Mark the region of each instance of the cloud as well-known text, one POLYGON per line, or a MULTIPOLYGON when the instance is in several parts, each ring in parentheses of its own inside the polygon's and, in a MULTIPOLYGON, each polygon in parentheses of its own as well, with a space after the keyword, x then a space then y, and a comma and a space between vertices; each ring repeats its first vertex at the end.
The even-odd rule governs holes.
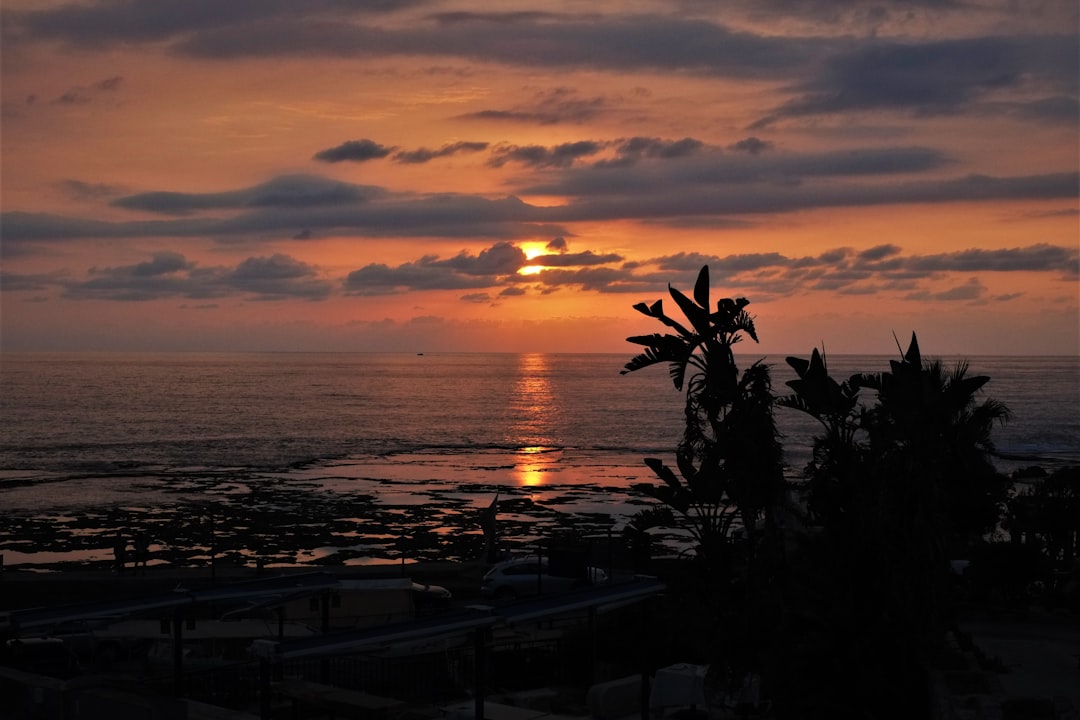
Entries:
POLYGON ((606 110, 608 102, 604 97, 578 98, 574 90, 567 88, 557 88, 553 90, 538 93, 531 103, 508 110, 488 109, 465 114, 458 117, 464 119, 495 121, 505 121, 544 125, 553 125, 563 123, 583 123, 593 119, 606 110))
POLYGON ((704 147, 704 143, 696 139, 687 137, 677 141, 665 140, 658 138, 638 136, 618 141, 614 143, 617 154, 615 159, 598 161, 594 166, 600 168, 619 168, 634 164, 644 158, 654 158, 665 159, 680 158, 696 153, 704 147))
POLYGON ((524 252, 516 246, 509 243, 503 242, 481 251, 475 258, 464 252, 447 261, 434 263, 470 275, 502 275, 514 273, 528 263, 524 252))
POLYGON ((659 276, 676 286, 692 284, 701 265, 709 265, 715 284, 752 289, 762 294, 790 294, 802 289, 824 290, 846 294, 873 294, 903 290, 907 299, 946 300, 975 299, 981 295, 972 288, 983 287, 973 280, 946 293, 934 293, 918 288, 917 282, 941 278, 947 273, 953 274, 1031 272, 1055 274, 1064 282, 1076 279, 1080 266, 1080 249, 1044 244, 1023 247, 992 250, 971 249, 930 255, 905 255, 902 249, 894 245, 881 245, 858 251, 852 248, 836 248, 811 256, 793 257, 774 252, 714 256, 698 253, 682 253, 654 258, 644 264, 654 265, 663 271, 659 276))
POLYGON ((372 263, 349 273, 344 280, 344 288, 348 294, 367 296, 397 294, 412 290, 452 290, 481 289, 491 287, 494 283, 493 279, 460 273, 437 263, 435 256, 429 256, 414 262, 405 263, 394 268, 380 263, 372 263))
POLYGON ((858 257, 860 260, 873 261, 878 261, 891 256, 897 255, 902 251, 900 247, 890 244, 884 244, 869 248, 859 253, 858 257))
MULTIPOLYGON (((668 283, 677 286, 692 284, 701 265, 709 265, 715 285, 734 293, 771 297, 821 289, 845 295, 896 294, 905 300, 979 301, 988 293, 976 276, 943 292, 922 286, 926 282, 967 275, 1020 272, 1056 274, 1061 281, 1075 282, 1080 261, 1080 249, 1042 244, 993 251, 969 250, 927 255, 906 255, 900 247, 884 245, 861 250, 844 247, 806 256, 788 256, 778 252, 737 253, 724 256, 687 252, 626 264, 618 254, 580 253, 542 256, 528 261, 520 247, 502 241, 476 253, 462 252, 444 259, 432 254, 394 267, 374 262, 347 273, 338 286, 345 295, 372 296, 431 290, 467 291, 463 299, 521 296, 527 293, 526 286, 548 293, 568 289, 607 293, 645 293, 662 291, 668 283), (523 277, 516 271, 528 264, 547 268, 538 274, 523 277)), ((289 298, 322 300, 334 293, 335 283, 323 276, 316 267, 284 254, 250 257, 231 267, 203 267, 174 251, 160 251, 144 262, 123 266, 90 268, 87 279, 72 279, 69 273, 3 276, 4 292, 41 292, 57 286, 70 298, 122 301, 145 301, 172 298, 209 300, 235 296, 267 301, 289 298)), ((1013 298, 997 296, 1003 302, 1013 298)))
POLYGON ((346 141, 340 145, 317 152, 313 157, 314 160, 330 163, 334 163, 346 161, 357 162, 363 162, 371 160, 384 158, 393 152, 394 148, 383 146, 369 139, 346 141))
POLYGON ((477 304, 487 304, 491 302, 491 297, 488 293, 484 293, 469 293, 461 296, 460 299, 465 302, 477 304))
POLYGON ((382 14, 417 4, 416 0, 372 0, 356 3, 333 0, 310 0, 300 5, 284 2, 266 2, 262 0, 232 0, 225 6, 213 0, 111 0, 106 2, 72 3, 39 10, 7 12, 6 21, 14 24, 19 35, 61 41, 77 47, 99 47, 119 44, 152 43, 171 40, 217 29, 256 32, 261 24, 280 22, 283 26, 315 17, 343 17, 361 14, 382 14))
POLYGON ((576 160, 597 154, 605 147, 605 143, 590 141, 578 141, 549 147, 537 145, 518 146, 514 145, 501 145, 494 148, 493 155, 488 164, 494 167, 501 167, 509 162, 515 162, 532 168, 563 168, 571 166, 576 160))
POLYGON ((1080 267, 1078 263, 1080 256, 1076 248, 1068 248, 1046 244, 1037 244, 1028 247, 991 250, 979 249, 969 249, 956 252, 922 256, 908 260, 904 265, 915 271, 943 272, 948 271, 964 272, 993 271, 997 272, 1058 270, 1066 274, 1076 275, 1080 267))
MULTIPOLYGON (((116 91, 120 86, 124 78, 118 75, 108 77, 93 83, 89 86, 77 86, 73 87, 51 101, 52 104, 65 105, 79 105, 92 102, 95 97, 103 93, 111 93, 116 91)), ((35 94, 27 97, 27 105, 33 105, 36 100, 35 94)))
POLYGON ((408 164, 418 164, 425 163, 437 158, 446 157, 461 153, 473 153, 485 150, 490 145, 486 142, 456 142, 458 143, 447 144, 436 150, 421 148, 410 151, 400 151, 394 154, 392 159, 397 162, 408 164))
MULTIPOLYGON (((1032 199, 1064 199, 1076 196, 1080 180, 1079 173, 1052 173, 1043 175, 1008 177, 971 176, 949 179, 900 182, 847 182, 811 183, 751 176, 740 182, 723 167, 707 169, 700 178, 665 177, 665 173, 657 172, 650 176, 637 175, 579 176, 558 183, 532 187, 527 191, 557 195, 582 195, 550 216, 553 221, 595 220, 623 218, 653 219, 674 218, 678 223, 693 215, 712 216, 783 213, 814 208, 839 207, 865 207, 885 205, 1032 199)), ((805 168, 806 172, 839 172, 842 168, 805 168)))
POLYGON ((281 176, 253 187, 235 191, 212 193, 148 192, 119 198, 110 204, 122 208, 169 215, 184 215, 204 210, 263 208, 308 208, 312 207, 359 204, 380 195, 383 191, 375 187, 350 184, 319 176, 298 174, 281 176))
POLYGON ((513 195, 500 198, 462 194, 409 194, 306 175, 280 177, 254 187, 215 193, 150 192, 118 198, 112 205, 174 217, 123 222, 14 211, 0 214, 5 257, 44 251, 44 243, 65 243, 87 238, 213 238, 217 241, 294 238, 305 230, 313 236, 331 233, 350 237, 483 238, 510 241, 527 238, 570 236, 570 224, 611 219, 684 223, 695 217, 717 221, 751 215, 759 225, 765 215, 819 208, 927 203, 986 202, 1043 199, 1073 200, 1080 191, 1080 174, 1074 172, 1004 177, 974 175, 941 179, 893 179, 947 166, 949 159, 936 150, 924 148, 886 148, 819 153, 744 155, 700 153, 668 159, 648 158, 627 168, 579 167, 575 160, 598 152, 602 142, 586 141, 551 147, 504 148, 507 157, 522 157, 540 167, 551 168, 550 182, 521 189, 528 193, 566 197, 563 205, 535 206, 513 195))
POLYGON ((337 203, 335 191, 326 196, 288 195, 255 201, 249 191, 234 193, 210 194, 148 193, 126 202, 126 206, 161 212, 188 213, 206 208, 231 209, 242 203, 241 213, 222 217, 189 217, 173 219, 114 222, 41 213, 10 212, 0 213, 0 227, 5 241, 0 248, 8 257, 43 251, 43 243, 65 243, 87 238, 210 237, 222 243, 236 238, 293 237, 300 232, 332 232, 355 237, 415 237, 428 239, 495 238, 504 240, 571 234, 565 227, 549 222, 550 210, 526 204, 514 196, 497 199, 466 195, 442 194, 427 195, 359 193, 355 203, 337 203))
POLYGON ((67 273, 61 272, 30 274, 20 274, 0 271, 0 292, 38 292, 46 290, 59 284, 65 279, 67 273))
POLYGON ((747 153, 753 155, 757 155, 765 151, 773 149, 774 143, 768 141, 764 141, 756 137, 751 136, 732 144, 728 146, 728 149, 735 152, 747 153))
POLYGON ((194 269, 194 263, 190 263, 178 252, 155 252, 151 261, 141 263, 124 269, 134 277, 154 277, 194 269))
POLYGON ((655 279, 636 277, 631 270, 624 268, 593 267, 591 268, 565 269, 553 269, 547 270, 531 278, 550 289, 557 287, 571 286, 583 290, 604 293, 637 293, 655 290, 657 285, 655 279))
POLYGON ((529 260, 527 264, 549 267, 593 266, 621 262, 624 258, 620 255, 612 253, 604 254, 595 254, 591 250, 578 253, 570 253, 562 252, 555 254, 539 255, 529 260))
MULTIPOLYGON (((977 101, 1001 91, 1023 88, 1039 91, 1049 87, 1070 88, 1072 95, 1045 97, 1031 105, 1032 111, 1047 117, 1065 112, 1075 100, 1077 77, 1075 36, 1052 36, 1037 38, 1013 38, 991 37, 946 40, 921 43, 878 42, 828 58, 822 71, 795 87, 802 93, 751 125, 756 128, 768 126, 782 119, 865 110, 897 110, 920 115, 954 114, 970 108, 983 113, 991 105, 977 105, 977 101)), ((1075 114, 1068 118, 1075 123, 1075 114)))
POLYGON ((934 302, 975 301, 982 300, 987 290, 976 278, 972 278, 965 284, 951 288, 947 290, 938 292, 921 291, 908 294, 904 299, 909 301, 934 302))
POLYGON ((148 301, 180 297, 198 299, 217 298, 237 295, 259 300, 273 300, 289 298, 320 300, 329 296, 333 285, 320 277, 316 268, 286 255, 247 258, 235 267, 202 267, 176 252, 167 251, 154 253, 151 260, 133 265, 96 268, 89 269, 90 279, 80 281, 66 280, 56 283, 62 286, 66 297, 72 298, 120 301, 148 301))
POLYGON ((515 286, 505 288, 499 292, 499 297, 515 297, 524 295, 528 292, 523 288, 515 286))
POLYGON ((95 83, 93 87, 98 90, 109 92, 114 91, 119 87, 123 80, 123 76, 111 76, 95 83))
MULTIPOLYGON (((778 193, 789 194, 808 179, 853 176, 889 175, 921 172, 942 168, 950 163, 949 157, 937 149, 922 147, 884 147, 837 151, 755 155, 723 153, 715 150, 663 157, 656 156, 634 163, 601 161, 588 166, 571 168, 548 182, 523 188, 524 193, 586 197, 596 195, 628 196, 651 195, 659 199, 668 194, 679 196, 720 185, 736 185, 746 189, 758 183, 765 186, 753 189, 754 196, 762 201, 778 193)), ((541 149, 536 152, 539 158, 544 157, 541 149)), ((641 202, 636 196, 632 202, 641 202)))
POLYGON ((397 30, 346 23, 331 23, 315 18, 297 22, 272 19, 255 27, 225 27, 191 36, 174 44, 176 52, 207 58, 219 58, 294 54, 348 57, 393 54, 450 56, 529 67, 563 68, 572 67, 623 72, 630 70, 685 71, 734 77, 782 79, 815 64, 818 55, 835 41, 813 38, 757 36, 697 19, 683 19, 652 15, 623 15, 601 18, 594 15, 585 18, 535 19, 529 22, 492 23, 478 17, 464 18, 461 22, 397 30))
POLYGON ((568 251, 568 245, 564 237, 557 237, 548 242, 545 248, 550 251, 561 253, 568 251))
POLYGON ((58 187, 71 198, 79 200, 101 200, 114 197, 123 193, 125 189, 118 185, 103 183, 86 182, 74 179, 66 179, 57 183, 58 187))
POLYGON ((414 262, 405 263, 393 269, 385 264, 372 263, 348 274, 343 283, 350 294, 373 295, 391 294, 410 290, 443 290, 476 289, 492 287, 500 276, 513 275, 521 268, 528 264, 524 251, 510 243, 502 242, 480 251, 476 256, 463 251, 450 259, 442 260, 433 255, 425 256, 414 262))
POLYGON ((320 279, 316 268, 284 254, 275 254, 269 257, 255 257, 247 258, 231 271, 223 276, 223 281, 231 288, 254 295, 260 299, 279 299, 294 297, 315 300, 324 299, 330 294, 331 284, 327 281, 320 279))

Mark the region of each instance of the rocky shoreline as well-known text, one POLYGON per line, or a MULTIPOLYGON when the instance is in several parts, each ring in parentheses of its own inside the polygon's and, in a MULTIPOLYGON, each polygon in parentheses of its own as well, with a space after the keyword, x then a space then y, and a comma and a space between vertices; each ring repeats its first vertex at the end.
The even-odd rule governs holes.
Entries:
POLYGON ((363 566, 402 562, 467 561, 481 556, 484 545, 478 510, 498 498, 499 547, 504 552, 520 551, 568 532, 585 538, 618 535, 629 516, 649 502, 629 495, 628 489, 593 485, 550 486, 541 489, 478 484, 461 485, 387 481, 370 482, 348 492, 327 481, 300 481, 290 476, 253 478, 220 477, 181 482, 157 482, 147 501, 132 490, 129 501, 79 507, 15 508, 0 516, 0 551, 5 569, 41 572, 113 568, 116 537, 124 537, 130 554, 134 537, 144 533, 149 539, 148 566, 205 567, 213 560, 217 567, 363 566))

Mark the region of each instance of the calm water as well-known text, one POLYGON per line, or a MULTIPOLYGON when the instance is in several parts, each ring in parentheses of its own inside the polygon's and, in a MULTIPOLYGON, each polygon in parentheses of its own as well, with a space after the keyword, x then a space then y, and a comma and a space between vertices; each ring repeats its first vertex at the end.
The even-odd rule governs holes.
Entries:
MULTIPOLYGON (((417 450, 445 450, 449 452, 566 449, 636 456, 670 450, 678 439, 682 401, 660 366, 623 376, 619 372, 628 355, 396 354, 6 354, 0 365, 0 472, 7 478, 32 478, 39 475, 104 473, 141 467, 228 466, 279 467, 362 454, 384 455, 417 450)), ((1045 461, 1080 461, 1080 359, 1073 357, 981 357, 970 360, 971 373, 992 376, 984 394, 1008 403, 1013 420, 996 434, 999 452, 1045 461)), ((791 462, 805 455, 804 440, 814 428, 792 411, 778 410, 791 462)), ((842 356, 829 359, 831 373, 839 379, 853 372, 886 370, 888 357, 842 356)), ((781 358, 767 358, 773 365, 775 391, 782 394, 791 373, 781 358)))
MULTIPOLYGON (((20 513, 75 512, 89 508, 150 506, 188 496, 212 492, 203 481, 243 475, 244 481, 227 492, 253 492, 262 478, 328 492, 422 497, 433 486, 501 488, 550 501, 567 488, 595 488, 594 497, 579 492, 566 506, 587 513, 624 501, 629 483, 654 479, 641 462, 647 456, 670 457, 680 435, 682 399, 660 366, 620 376, 627 355, 399 354, 4 354, 0 373, 0 508, 20 513)), ((992 376, 984 395, 1006 402, 1014 419, 996 435, 1002 468, 1080 462, 1080 366, 1076 357, 977 357, 970 360, 972 373, 992 376)), ((777 410, 792 476, 805 464, 814 424, 794 411, 777 410)), ((833 377, 888 369, 888 357, 844 356, 829 359, 833 377)), ((775 391, 781 395, 791 374, 782 358, 767 358, 773 365, 775 391)))

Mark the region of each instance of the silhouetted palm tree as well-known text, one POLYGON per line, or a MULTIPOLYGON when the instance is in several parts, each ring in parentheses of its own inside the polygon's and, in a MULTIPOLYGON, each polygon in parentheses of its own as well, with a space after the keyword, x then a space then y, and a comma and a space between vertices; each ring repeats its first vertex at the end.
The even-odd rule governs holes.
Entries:
POLYGON ((925 686, 921 668, 943 639, 949 611, 948 550, 960 540, 990 531, 998 522, 1010 482, 995 470, 990 459, 992 425, 1007 420, 1008 410, 995 400, 977 401, 976 396, 990 378, 969 375, 966 362, 949 369, 938 361, 923 361, 915 334, 906 352, 882 374, 855 374, 841 384, 829 378, 824 358, 815 351, 809 360, 787 359, 799 378, 788 383, 795 393, 778 403, 807 413, 821 421, 824 433, 816 439, 814 457, 806 471, 810 487, 810 504, 823 531, 811 547, 816 569, 805 574, 814 606, 807 614, 817 638, 829 638, 820 655, 846 659, 836 667, 871 694, 902 709, 912 696, 912 689, 925 686), (894 676, 886 687, 874 680, 888 666, 894 676))
POLYGON ((655 334, 627 338, 646 349, 626 363, 623 374, 665 362, 676 390, 685 390, 685 431, 676 453, 679 475, 655 457, 644 460, 664 484, 639 484, 635 488, 663 502, 685 518, 700 554, 711 561, 726 556, 735 521, 739 521, 751 548, 757 522, 783 500, 782 452, 774 420, 769 367, 758 361, 740 375, 732 349, 745 335, 757 341, 753 319, 744 309, 749 303, 745 298, 718 300, 715 311, 710 310, 710 289, 708 265, 699 272, 692 299, 669 285, 671 296, 689 322, 689 327, 665 314, 662 301, 636 304, 633 308, 675 330, 675 334, 655 334))

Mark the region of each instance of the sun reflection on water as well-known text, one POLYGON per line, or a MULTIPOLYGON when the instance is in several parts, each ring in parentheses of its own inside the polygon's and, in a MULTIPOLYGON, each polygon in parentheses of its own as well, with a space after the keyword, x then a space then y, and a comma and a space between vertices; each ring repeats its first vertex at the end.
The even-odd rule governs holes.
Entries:
POLYGON ((520 485, 533 487, 543 485, 546 475, 557 461, 560 454, 552 434, 559 410, 553 396, 549 378, 550 369, 547 356, 540 353, 519 355, 518 378, 514 385, 510 401, 510 420, 507 441, 517 447, 515 458, 515 474, 520 485))

